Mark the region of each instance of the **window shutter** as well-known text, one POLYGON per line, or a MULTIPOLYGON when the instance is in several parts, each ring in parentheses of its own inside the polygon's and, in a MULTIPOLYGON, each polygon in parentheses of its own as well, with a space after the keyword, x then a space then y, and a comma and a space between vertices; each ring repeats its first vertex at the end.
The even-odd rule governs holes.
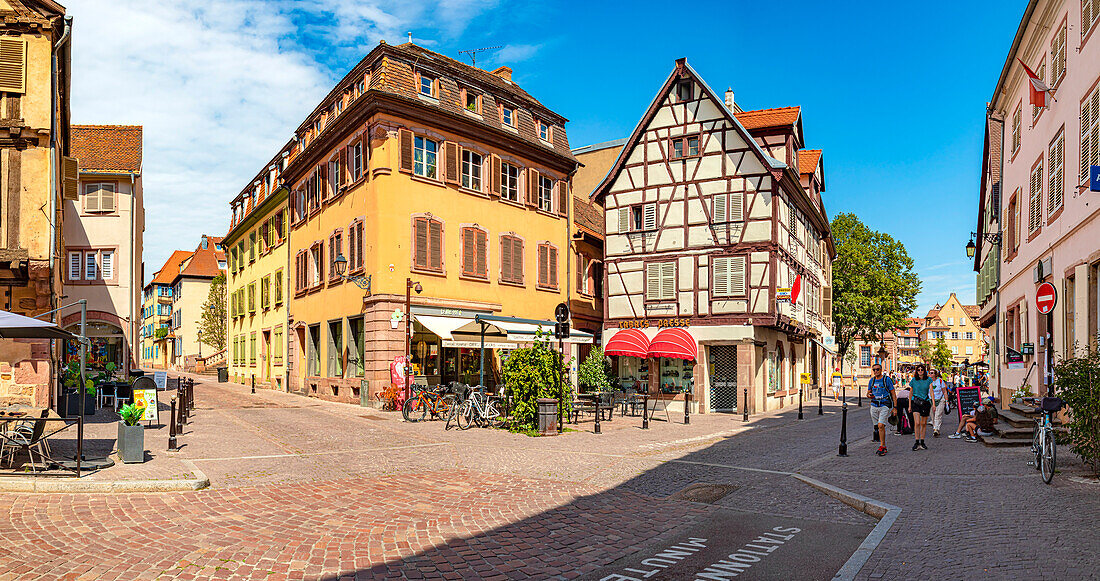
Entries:
POLYGON ((78 179, 79 171, 79 164, 77 159, 72 157, 62 156, 62 187, 64 199, 77 200, 79 191, 78 179))
POLYGON ((729 195, 722 193, 723 194, 718 194, 713 197, 713 208, 712 221, 716 223, 721 223, 727 221, 727 202, 729 195))
POLYGON ((630 209, 625 207, 618 209, 618 233, 625 233, 629 232, 630 226, 630 209))
POLYGON ((113 265, 113 251, 102 251, 101 256, 101 266, 102 278, 105 280, 109 280, 114 278, 113 265))
POLYGON ((0 38, 0 91, 22 94, 26 92, 25 74, 27 57, 26 52, 26 40, 18 38, 0 38))
POLYGON ((549 263, 548 254, 549 247, 545 245, 538 245, 538 284, 545 286, 549 285, 548 261, 549 263))
POLYGON ((413 135, 411 131, 404 129, 398 130, 399 138, 399 170, 407 172, 413 172, 413 135))
POLYGON ((743 203, 744 195, 740 192, 733 192, 729 194, 728 207, 729 205, 728 220, 731 221, 744 221, 743 208, 743 203))
POLYGON ((746 294, 745 273, 745 256, 735 256, 730 259, 729 264, 729 294, 733 296, 741 296, 746 294))
POLYGON ((528 193, 527 198, 527 205, 532 206, 537 206, 538 200, 538 179, 539 175, 537 171, 533 169, 529 169, 527 173, 527 189, 528 193))
POLYGON ((823 315, 825 319, 831 321, 832 315, 832 287, 825 287, 823 290, 823 315))
POLYGON ((414 265, 419 268, 428 268, 428 228, 426 219, 420 218, 414 220, 415 232, 415 254, 414 265))
POLYGON ((549 285, 557 289, 558 283, 558 250, 553 247, 548 247, 549 265, 549 285))
POLYGON ((660 275, 660 269, 661 265, 658 263, 651 263, 646 265, 646 300, 656 300, 660 299, 661 286, 660 275))
POLYGON ((656 229, 656 203, 651 203, 649 204, 645 204, 643 208, 643 228, 646 230, 652 230, 656 229))
POLYGON ((100 209, 100 196, 99 191, 86 186, 84 196, 84 208, 85 212, 98 212, 100 209))
POLYGON ((431 262, 429 267, 434 270, 442 270, 442 223, 431 219, 428 223, 429 230, 430 258, 431 262))
POLYGON ((585 273, 584 270, 584 256, 580 254, 576 254, 576 287, 579 292, 583 292, 587 289, 584 288, 585 273))
POLYGON ((69 252, 69 280, 79 280, 81 276, 81 252, 69 252))
POLYGON ((475 274, 478 276, 487 276, 487 234, 483 231, 475 230, 476 250, 476 263, 475 274))
POLYGON ((712 296, 728 296, 730 293, 729 278, 729 264, 731 259, 727 257, 713 258, 713 269, 712 296))
POLYGON ((514 282, 513 263, 513 247, 512 240, 508 237, 501 237, 501 279, 514 282))
POLYGON ((501 197, 501 160, 497 155, 493 154, 491 157, 491 181, 490 194, 495 197, 501 197))
POLYGON ((97 277, 97 258, 96 253, 94 251, 85 253, 85 280, 95 280, 97 277))
POLYGON ((1079 182, 1083 183, 1089 178, 1090 162, 1089 142, 1091 123, 1091 110, 1090 99, 1086 99, 1081 106, 1080 122, 1081 130, 1081 137, 1080 141, 1081 145, 1079 182))
POLYGON ((661 299, 671 299, 675 298, 676 292, 675 267, 677 263, 671 262, 661 263, 661 299))
POLYGON ((558 199, 558 214, 561 216, 567 216, 568 214, 569 203, 571 199, 569 182, 565 180, 558 180, 556 183, 556 187, 558 199))
POLYGON ((318 168, 319 183, 321 192, 320 199, 326 199, 331 198, 335 193, 332 188, 332 184, 329 180, 329 169, 328 164, 321 164, 318 168))
POLYGON ((518 283, 522 283, 524 275, 524 247, 522 239, 514 238, 512 244, 512 280, 518 283))
POLYGON ((470 276, 474 275, 476 265, 474 231, 472 228, 464 228, 462 231, 462 248, 463 252, 462 269, 463 274, 470 276))
POLYGON ((350 175, 348 171, 347 148, 341 148, 338 159, 338 165, 337 184, 343 184, 348 183, 352 180, 349 179, 350 175))
POLYGON ((459 149, 456 143, 450 142, 444 142, 444 178, 447 183, 458 183, 459 179, 459 149))

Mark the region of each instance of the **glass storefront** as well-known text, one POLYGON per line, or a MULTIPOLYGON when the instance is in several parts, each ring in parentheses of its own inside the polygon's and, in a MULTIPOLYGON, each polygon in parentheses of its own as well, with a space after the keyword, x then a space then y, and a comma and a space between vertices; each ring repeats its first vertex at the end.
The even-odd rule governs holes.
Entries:
POLYGON ((646 391, 648 385, 649 377, 648 360, 636 357, 626 356, 617 356, 617 366, 619 387, 624 390, 633 390, 640 393, 646 391))
POLYGON ((694 362, 680 359, 668 358, 659 358, 660 370, 660 392, 666 394, 679 393, 691 389, 693 385, 693 376, 694 362))
MULTIPOLYGON (((109 324, 96 322, 91 322, 86 324, 86 331, 89 340, 87 369, 104 371, 108 363, 114 363, 118 369, 123 369, 124 350, 123 335, 121 329, 109 324)), ((64 359, 65 363, 72 361, 79 362, 80 343, 73 340, 65 340, 64 359)), ((79 334, 80 329, 78 324, 65 329, 75 334, 79 334)))

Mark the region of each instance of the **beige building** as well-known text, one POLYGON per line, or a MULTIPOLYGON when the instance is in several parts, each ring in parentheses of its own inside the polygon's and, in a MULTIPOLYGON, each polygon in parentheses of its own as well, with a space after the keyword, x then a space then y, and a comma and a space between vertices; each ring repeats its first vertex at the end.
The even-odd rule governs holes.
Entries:
MULTIPOLYGON (((79 193, 77 199, 64 201, 63 255, 65 259, 63 292, 66 304, 86 298, 89 365, 90 369, 103 369, 107 363, 115 363, 119 369, 136 368, 141 330, 140 301, 144 220, 141 168, 142 162, 142 127, 136 126, 73 125, 72 130, 72 154, 79 162, 79 193)), ((81 311, 78 306, 62 310, 61 327, 79 335, 81 311)), ((64 360, 78 360, 79 344, 70 340, 65 347, 64 360)))
MULTIPOLYGON (((211 283, 219 274, 224 275, 227 264, 221 238, 203 235, 199 246, 179 262, 177 272, 170 278, 159 273, 146 289, 156 308, 153 317, 163 319, 164 314, 169 314, 167 330, 158 332, 155 328, 153 341, 154 355, 152 367, 178 370, 193 367, 196 358, 204 353, 199 339, 202 311, 208 298, 211 283), (162 286, 170 289, 170 302, 167 309, 163 308, 158 292, 162 286)), ((173 267, 171 257, 162 272, 170 275, 173 267)), ((206 345, 206 356, 218 350, 206 345)))
POLYGON ((172 285, 178 275, 181 264, 193 255, 191 251, 176 250, 159 270, 155 272, 151 281, 145 286, 142 301, 142 342, 141 355, 142 367, 156 367, 163 368, 167 367, 168 345, 166 337, 171 328, 172 302, 172 285))
POLYGON ((942 306, 938 304, 927 313, 920 335, 921 341, 937 342, 942 337, 951 351, 954 366, 961 369, 967 362, 972 365, 985 359, 986 351, 986 337, 977 320, 979 310, 976 305, 963 305, 957 298, 953 292, 942 306))
MULTIPOLYGON (((4 126, 0 142, 0 279, 0 309, 28 316, 41 315, 59 307, 62 284, 62 201, 77 196, 77 173, 75 160, 69 158, 70 132, 70 24, 65 18, 65 7, 50 0, 0 0, 0 120, 4 126)), ((0 401, 50 405, 53 400, 60 343, 47 340, 0 339, 0 401)), ((59 322, 58 314, 46 317, 59 322)))

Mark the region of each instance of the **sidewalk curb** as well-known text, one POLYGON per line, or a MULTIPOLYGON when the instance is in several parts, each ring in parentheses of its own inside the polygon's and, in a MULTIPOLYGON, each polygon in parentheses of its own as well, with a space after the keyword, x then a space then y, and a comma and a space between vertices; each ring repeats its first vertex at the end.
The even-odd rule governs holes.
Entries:
POLYGON ((793 477, 818 490, 864 513, 879 519, 878 523, 844 565, 834 576, 834 581, 845 581, 854 579, 902 512, 901 508, 854 493, 800 474, 794 473, 793 477))
POLYGON ((0 478, 0 492, 35 493, 139 493, 196 491, 210 487, 210 479, 189 460, 183 460, 182 463, 189 468, 196 477, 192 479, 162 480, 147 479, 143 480, 100 481, 69 479, 45 478, 22 479, 0 478))

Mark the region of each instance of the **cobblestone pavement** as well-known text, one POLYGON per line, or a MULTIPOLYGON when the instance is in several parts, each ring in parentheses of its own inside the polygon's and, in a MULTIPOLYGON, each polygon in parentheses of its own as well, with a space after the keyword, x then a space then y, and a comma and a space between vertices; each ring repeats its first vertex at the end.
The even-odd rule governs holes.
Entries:
POLYGON ((1089 482, 1067 451, 1053 486, 1044 485, 1019 449, 1000 450, 948 439, 931 440, 929 452, 910 452, 902 438, 892 439, 890 455, 874 457, 863 407, 850 414, 850 458, 836 458, 839 423, 838 408, 827 400, 824 417, 808 406, 802 422, 794 408, 757 417, 747 424, 726 415, 698 415, 685 427, 682 416, 641 431, 639 418, 616 418, 593 435, 591 419, 559 437, 534 438, 493 430, 445 431, 440 422, 408 424, 397 414, 266 391, 251 395, 242 385, 205 383, 196 384, 197 413, 182 436, 180 452, 154 451, 153 461, 191 462, 212 479, 212 489, 196 492, 117 495, 73 494, 0 494, 0 506, 8 507, 0 523, 0 579, 107 579, 574 578, 620 559, 661 535, 686 534, 720 509, 871 527, 875 520, 789 477, 795 471, 903 508, 903 513, 860 572, 860 579, 905 576, 912 578, 1098 578, 1096 520, 1100 513, 1100 485, 1089 482), (732 492, 711 504, 682 501, 671 495, 695 483, 725 484, 732 492))

